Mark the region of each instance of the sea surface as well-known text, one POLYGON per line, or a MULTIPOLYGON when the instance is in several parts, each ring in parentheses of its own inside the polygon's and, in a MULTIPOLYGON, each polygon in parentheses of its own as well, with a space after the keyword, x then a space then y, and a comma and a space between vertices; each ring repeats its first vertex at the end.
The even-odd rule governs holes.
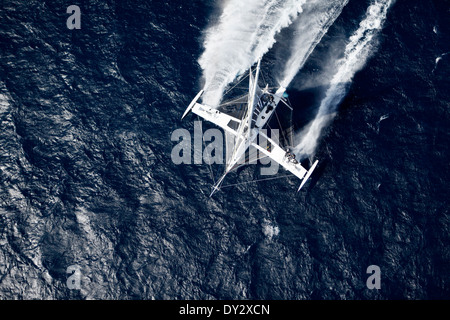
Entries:
MULTIPOLYGON (((445 0, 397 0, 390 8, 368 62, 354 76, 331 124, 325 128, 314 156, 320 162, 309 183, 297 194, 299 181, 293 177, 248 183, 260 178, 258 165, 247 166, 226 179, 229 186, 211 197, 211 167, 216 177, 224 168, 219 165, 173 163, 171 133, 182 127, 193 133, 195 116, 179 119, 191 100, 202 87, 202 70, 198 60, 204 51, 205 31, 220 19, 222 1, 98 0, 62 1, 2 0, 0 10, 0 299, 415 299, 450 299, 450 196, 449 135, 450 119, 450 2, 445 0), (75 4, 81 9, 81 29, 68 29, 66 7, 75 4), (377 265, 381 271, 380 289, 369 289, 367 267, 377 265), (78 286, 67 281, 78 275, 78 286)), ((340 48, 356 28, 373 0, 350 0, 287 89, 299 131, 322 98, 323 91, 304 85, 319 73, 331 55, 328 48, 340 48)), ((283 43, 290 34, 287 28, 263 59, 263 67, 279 66, 283 43)))

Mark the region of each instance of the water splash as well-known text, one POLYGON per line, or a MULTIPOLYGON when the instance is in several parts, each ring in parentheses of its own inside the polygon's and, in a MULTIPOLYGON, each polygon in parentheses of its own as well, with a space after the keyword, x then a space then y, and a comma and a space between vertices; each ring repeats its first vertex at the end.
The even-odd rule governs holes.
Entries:
POLYGON ((368 8, 366 14, 359 27, 349 39, 345 49, 344 56, 336 62, 336 72, 332 78, 323 100, 322 100, 315 118, 296 137, 296 141, 301 141, 294 150, 299 159, 303 159, 313 155, 316 149, 317 144, 323 130, 331 121, 335 116, 337 107, 346 94, 349 86, 355 73, 361 69, 373 52, 374 39, 380 29, 381 29, 386 18, 387 12, 394 0, 375 0, 368 8))
POLYGON ((204 44, 204 52, 198 61, 203 70, 204 86, 205 92, 203 96, 203 103, 214 106, 220 103, 224 89, 239 75, 247 70, 272 47, 276 41, 275 36, 284 28, 290 25, 302 10, 302 6, 307 0, 228 0, 225 4, 218 23, 208 28, 206 32, 204 44))
POLYGON ((432 71, 433 74, 436 71, 438 64, 442 59, 444 57, 450 53, 450 52, 446 52, 448 53, 444 53, 439 56, 435 59, 435 65, 432 71))
POLYGON ((304 65, 306 61, 331 26, 347 4, 349 0, 311 0, 303 6, 303 11, 301 17, 295 21, 293 25, 295 37, 290 46, 290 56, 285 63, 281 74, 278 76, 280 85, 287 88, 295 76, 304 65))

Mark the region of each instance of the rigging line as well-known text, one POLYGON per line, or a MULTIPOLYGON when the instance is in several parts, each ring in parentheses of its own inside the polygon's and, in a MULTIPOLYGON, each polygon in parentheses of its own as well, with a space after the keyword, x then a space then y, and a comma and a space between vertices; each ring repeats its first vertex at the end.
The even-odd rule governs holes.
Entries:
MULTIPOLYGON (((266 123, 266 127, 272 132, 272 128, 270 127, 269 122, 271 121, 271 117, 272 118, 274 113, 276 113, 276 111, 272 113, 268 119, 266 123)), ((282 129, 281 127, 280 130, 282 129)))
POLYGON ((248 164, 256 163, 257 161, 268 157, 268 155, 263 154, 263 156, 259 155, 262 153, 260 151, 255 148, 255 151, 253 152, 249 152, 249 156, 246 159, 246 164, 248 161, 248 164))
MULTIPOLYGON (((208 161, 208 164, 210 169, 210 173, 212 180, 215 186, 216 183, 213 172, 212 167, 210 161, 208 161)), ((206 146, 203 134, 202 133, 202 138, 203 146, 204 150, 206 150, 206 146)), ((200 121, 200 117, 198 116, 197 115, 198 121, 200 121)), ((202 153, 202 160, 203 158, 203 151, 202 153)))
POLYGON ((227 94, 232 90, 238 85, 245 79, 249 76, 247 75, 241 79, 232 87, 226 91, 223 95, 226 95, 227 94))
POLYGON ((243 164, 237 164, 230 169, 229 172, 231 172, 237 170, 237 169, 242 167, 246 165, 245 163, 243 164))
POLYGON ((294 129, 293 125, 291 125, 290 129, 289 127, 289 132, 290 142, 289 140, 290 146, 294 147, 293 133, 294 129))
POLYGON ((240 83, 237 83, 237 84, 225 92, 223 93, 223 97, 225 97, 232 91, 230 90, 237 89, 244 90, 248 90, 248 87, 235 87, 240 83))
POLYGON ((293 108, 291 103, 289 97, 286 97, 286 99, 288 103, 291 107, 291 111, 293 111, 293 108))
POLYGON ((290 140, 289 142, 291 146, 294 146, 293 136, 292 132, 294 131, 294 125, 292 120, 293 118, 293 108, 291 103, 289 97, 286 97, 288 103, 291 107, 291 121, 289 130, 290 130, 289 134, 290 138, 290 140))
POLYGON ((220 187, 222 188, 228 187, 245 184, 258 182, 263 181, 279 179, 295 176, 292 174, 288 174, 290 175, 285 175, 280 177, 276 177, 261 179, 249 181, 237 183, 235 184, 231 184, 223 186, 220 187))
POLYGON ((264 76, 264 72, 260 71, 260 74, 264 83, 266 84, 267 82, 265 80, 264 76))
POLYGON ((223 103, 218 106, 221 107, 228 105, 234 104, 235 102, 239 102, 239 100, 247 96, 249 94, 246 94, 242 95, 234 99, 223 103))
POLYGON ((266 158, 270 156, 263 154, 263 156, 259 155, 262 154, 258 151, 259 152, 252 153, 251 157, 247 158, 246 160, 247 160, 249 164, 255 163, 259 160, 265 159, 266 158), (256 153, 256 157, 255 155, 256 153))
POLYGON ((282 138, 284 141, 284 143, 288 144, 289 142, 286 138, 284 134, 284 131, 281 125, 279 118, 277 114, 277 112, 275 109, 275 113, 278 123, 278 124, 280 128, 282 136, 282 138))

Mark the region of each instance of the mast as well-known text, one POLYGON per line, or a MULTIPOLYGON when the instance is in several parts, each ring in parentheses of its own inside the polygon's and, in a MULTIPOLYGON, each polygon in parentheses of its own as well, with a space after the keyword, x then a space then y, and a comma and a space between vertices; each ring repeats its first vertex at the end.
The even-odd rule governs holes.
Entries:
POLYGON ((236 156, 238 151, 242 148, 242 144, 248 142, 250 138, 251 132, 251 124, 256 103, 255 102, 256 90, 258 86, 258 82, 260 69, 260 64, 261 60, 259 58, 257 65, 255 77, 253 79, 252 70, 250 67, 249 76, 249 88, 248 105, 246 113, 241 122, 237 130, 237 140, 234 147, 230 163, 227 163, 225 171, 222 176, 215 185, 211 194, 210 193, 210 197, 219 189, 221 184, 225 177, 228 173, 234 166, 239 160, 236 156), (247 132, 243 133, 245 128, 247 128, 247 132))
POLYGON ((239 159, 235 159, 238 150, 242 143, 250 138, 251 130, 251 123, 255 107, 255 101, 256 89, 258 85, 258 81, 260 69, 260 64, 261 60, 259 59, 258 61, 255 78, 253 78, 251 67, 249 73, 249 90, 248 105, 247 110, 244 117, 243 117, 239 127, 237 130, 237 140, 235 144, 231 159, 232 159, 232 163, 228 165, 227 172, 231 169, 239 159), (244 131, 247 127, 247 131, 244 137, 244 131))
POLYGON ((247 135, 247 140, 250 136, 251 128, 251 123, 256 103, 255 102, 256 89, 258 85, 259 74, 260 70, 260 64, 261 60, 259 58, 258 62, 255 77, 253 81, 253 86, 250 80, 249 97, 249 99, 247 117, 246 121, 247 123, 248 128, 247 135))

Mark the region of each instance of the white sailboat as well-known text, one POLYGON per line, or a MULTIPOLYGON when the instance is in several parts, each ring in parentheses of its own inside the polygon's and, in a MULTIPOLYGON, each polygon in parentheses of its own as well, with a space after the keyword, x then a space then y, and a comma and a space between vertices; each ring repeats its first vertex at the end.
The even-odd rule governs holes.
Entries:
POLYGON ((243 113, 239 118, 210 106, 197 103, 204 91, 202 90, 197 94, 184 113, 182 119, 188 114, 192 112, 223 129, 227 135, 233 141, 227 150, 227 159, 224 173, 214 186, 210 196, 220 189, 221 184, 228 173, 238 165, 242 163, 247 151, 251 146, 259 150, 259 152, 277 162, 284 168, 302 180, 298 192, 302 188, 314 170, 317 165, 318 161, 317 159, 308 171, 295 159, 295 155, 284 149, 266 134, 262 129, 265 128, 280 102, 287 103, 283 96, 286 89, 282 87, 278 88, 275 93, 271 93, 267 86, 262 90, 258 85, 261 61, 259 59, 254 76, 250 67, 249 76, 249 87, 245 109, 243 113), (268 141, 269 147, 265 148, 261 147, 257 142, 257 136, 261 136, 268 141))

